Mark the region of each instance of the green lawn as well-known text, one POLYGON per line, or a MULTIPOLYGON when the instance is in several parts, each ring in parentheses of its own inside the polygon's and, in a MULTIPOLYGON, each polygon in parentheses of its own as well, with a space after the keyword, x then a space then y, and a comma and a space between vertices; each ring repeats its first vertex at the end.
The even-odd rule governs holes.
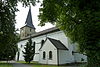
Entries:
MULTIPOLYGON (((43 65, 36 62, 32 62, 28 65, 31 65, 33 67, 64 67, 66 66, 62 66, 50 65, 43 65)), ((0 67, 13 67, 12 64, 9 64, 5 62, 4 64, 4 62, 0 62, 0 67)), ((16 62, 18 63, 29 64, 24 61, 20 61, 16 62)), ((84 64, 81 65, 83 66, 76 66, 79 67, 84 67, 84 64)))
POLYGON ((0 67, 13 67, 11 64, 5 63, 0 63, 0 67))
MULTIPOLYGON (((33 63, 32 67, 65 67, 67 66, 62 66, 50 65, 34 65, 33 63)), ((77 67, 87 67, 85 65, 81 65, 79 66, 74 66, 77 67)), ((68 65, 68 67, 69 67, 69 66, 68 65)), ((70 65, 70 67, 71 67, 71 66, 70 65)))
MULTIPOLYGON (((17 63, 20 63, 29 64, 24 61, 17 61, 17 63)), ((31 61, 30 64, 38 64, 38 62, 35 62, 31 61)))
POLYGON ((17 63, 27 63, 24 61, 17 61, 17 63))
MULTIPOLYGON (((59 67, 61 66, 51 65, 44 65, 37 63, 39 62, 33 62, 33 61, 28 65, 32 65, 32 67, 59 67)), ((18 61, 18 63, 20 63, 29 64, 24 61, 18 61)))
POLYGON ((57 66, 49 65, 34 65, 31 67, 59 67, 61 66, 57 66))
MULTIPOLYGON (((37 62, 33 62, 33 61, 29 64, 24 61, 18 61, 18 63, 21 63, 31 65, 33 67, 66 67, 66 66, 62 66, 50 65, 44 65, 40 64, 37 62)), ((75 64, 75 67, 84 67, 84 64, 80 64, 82 65, 78 65, 76 66, 75 64)), ((70 65, 66 65, 68 66, 70 65)), ((73 65, 73 64, 72 63, 72 65, 73 65)))

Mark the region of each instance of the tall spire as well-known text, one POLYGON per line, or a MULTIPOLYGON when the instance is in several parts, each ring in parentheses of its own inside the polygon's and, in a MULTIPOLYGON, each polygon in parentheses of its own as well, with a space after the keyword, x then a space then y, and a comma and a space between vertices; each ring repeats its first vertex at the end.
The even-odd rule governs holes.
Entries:
POLYGON ((33 25, 31 12, 31 7, 29 7, 29 11, 27 16, 26 23, 25 21, 26 26, 30 27, 34 29, 35 29, 34 25, 33 25))

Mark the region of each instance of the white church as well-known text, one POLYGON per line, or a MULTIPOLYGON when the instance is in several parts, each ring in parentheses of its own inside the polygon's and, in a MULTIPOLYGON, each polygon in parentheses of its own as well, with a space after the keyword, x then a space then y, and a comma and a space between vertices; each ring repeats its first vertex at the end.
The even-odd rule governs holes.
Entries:
POLYGON ((84 62, 88 61, 87 60, 87 56, 85 56, 85 55, 78 52, 78 44, 74 43, 76 44, 71 43, 69 38, 67 37, 66 36, 63 31, 62 31, 55 27, 51 28, 38 32, 35 31, 36 28, 34 26, 32 20, 31 9, 29 9, 29 10, 25 24, 25 26, 23 26, 20 30, 20 41, 18 43, 19 52, 17 52, 16 56, 16 60, 23 61, 24 61, 23 52, 22 52, 24 49, 26 43, 30 37, 31 36, 33 44, 34 42, 35 44, 35 55, 33 61, 35 61, 41 64, 46 64, 57 65, 61 65, 69 63, 84 62))

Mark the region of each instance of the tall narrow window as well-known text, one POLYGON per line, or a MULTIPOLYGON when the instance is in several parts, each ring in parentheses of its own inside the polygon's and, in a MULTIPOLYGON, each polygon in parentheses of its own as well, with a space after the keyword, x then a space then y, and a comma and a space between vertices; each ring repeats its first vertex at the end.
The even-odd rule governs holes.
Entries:
POLYGON ((52 59, 52 51, 49 51, 49 59, 52 59))
POLYGON ((24 45, 19 46, 22 48, 23 46, 24 45))
POLYGON ((41 43, 41 48, 43 46, 44 42, 44 40, 42 40, 41 43))
POLYGON ((44 50, 43 55, 43 59, 45 59, 46 58, 46 54, 44 50))
POLYGON ((35 44, 37 43, 33 42, 33 48, 35 54, 35 44))

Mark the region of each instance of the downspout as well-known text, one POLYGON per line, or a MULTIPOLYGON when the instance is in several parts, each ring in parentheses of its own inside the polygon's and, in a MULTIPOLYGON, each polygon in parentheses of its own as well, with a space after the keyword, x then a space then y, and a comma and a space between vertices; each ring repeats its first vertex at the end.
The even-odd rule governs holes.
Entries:
POLYGON ((57 49, 57 58, 58 60, 57 61, 59 67, 59 49, 57 49))

